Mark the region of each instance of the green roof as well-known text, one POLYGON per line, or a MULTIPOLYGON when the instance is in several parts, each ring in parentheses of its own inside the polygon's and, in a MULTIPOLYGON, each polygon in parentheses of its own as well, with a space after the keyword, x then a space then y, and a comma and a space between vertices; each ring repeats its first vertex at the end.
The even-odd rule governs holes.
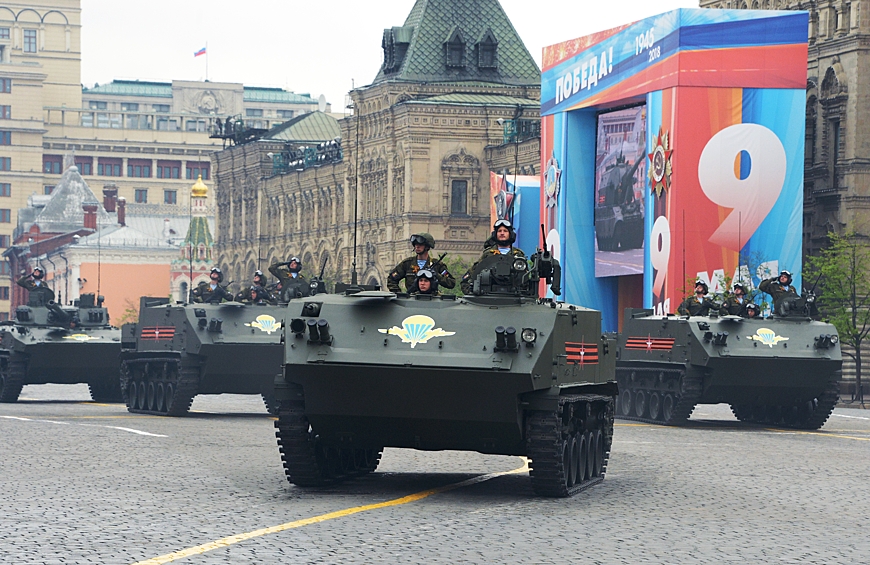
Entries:
POLYGON ((298 94, 278 88, 256 87, 244 87, 244 101, 249 102, 291 103, 316 104, 318 100, 311 98, 310 94, 298 94))
POLYGON ((209 251, 214 242, 206 217, 195 216, 190 219, 189 229, 184 241, 185 246, 191 244, 195 247, 203 243, 209 251))
POLYGON ((391 54, 393 63, 388 69, 383 65, 374 83, 397 80, 415 82, 477 81, 515 85, 540 85, 540 70, 497 0, 417 0, 402 28, 385 28, 382 45, 386 54, 391 54), (478 66, 477 43, 490 35, 497 43, 496 67, 484 68, 478 66), (465 64, 461 67, 447 67, 445 42, 451 39, 461 38, 465 45, 465 64))
POLYGON ((83 93, 90 94, 120 95, 129 96, 158 97, 163 98, 172 98, 172 84, 164 82, 155 82, 132 80, 116 80, 110 83, 96 86, 92 88, 83 88, 83 93))
POLYGON ((297 116, 290 120, 274 127, 265 135, 263 139, 301 143, 318 143, 332 140, 341 136, 341 131, 337 120, 331 116, 322 112, 316 111, 297 116))
POLYGON ((485 106, 511 106, 536 107, 540 106, 540 102, 535 100, 498 95, 451 93, 451 94, 436 96, 423 99, 410 101, 410 103, 435 104, 451 104, 485 106))

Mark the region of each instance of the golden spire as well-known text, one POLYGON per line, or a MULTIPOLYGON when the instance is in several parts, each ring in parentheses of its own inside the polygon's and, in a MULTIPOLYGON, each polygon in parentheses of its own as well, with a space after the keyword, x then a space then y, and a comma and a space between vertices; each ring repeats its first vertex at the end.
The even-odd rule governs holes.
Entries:
POLYGON ((208 188, 202 180, 202 176, 200 174, 196 182, 191 189, 191 197, 196 198, 208 198, 208 188))

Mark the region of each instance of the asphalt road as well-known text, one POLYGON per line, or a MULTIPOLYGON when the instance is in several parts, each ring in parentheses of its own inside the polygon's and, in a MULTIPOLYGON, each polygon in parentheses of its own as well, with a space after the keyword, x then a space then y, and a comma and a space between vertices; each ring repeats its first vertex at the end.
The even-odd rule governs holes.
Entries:
POLYGON ((821 432, 797 433, 738 424, 724 405, 698 407, 688 428, 672 428, 618 421, 606 481, 570 499, 535 498, 525 471, 501 474, 523 468, 523 459, 458 452, 421 452, 388 448, 377 473, 328 489, 304 490, 288 484, 284 477, 271 420, 258 397, 226 395, 196 398, 190 417, 172 418, 130 415, 123 406, 91 404, 85 385, 26 386, 18 403, 0 405, 0 563, 186 563, 624 563, 628 564, 771 563, 870 563, 866 478, 870 456, 870 412, 838 408, 821 432))

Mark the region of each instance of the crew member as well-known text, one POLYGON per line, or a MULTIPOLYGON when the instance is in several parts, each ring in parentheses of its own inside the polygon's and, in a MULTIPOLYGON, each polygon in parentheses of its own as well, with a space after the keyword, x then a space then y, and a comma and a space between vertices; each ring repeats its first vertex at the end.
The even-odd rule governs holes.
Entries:
POLYGON ((415 255, 406 258, 393 269, 387 279, 387 287, 389 291, 397 293, 402 292, 399 283, 404 279, 406 291, 410 292, 415 282, 417 273, 424 268, 430 271, 435 275, 438 284, 448 289, 455 288, 456 281, 443 262, 437 259, 432 259, 429 254, 430 250, 435 248, 435 239, 430 233, 419 233, 411 236, 410 241, 414 249, 415 255))
POLYGON ((680 305, 678 309, 679 314, 685 316, 706 316, 711 309, 716 309, 716 305, 705 296, 708 294, 708 286, 703 280, 696 280, 694 290, 694 295, 687 297, 680 305))
POLYGON ((203 281, 195 288, 191 292, 194 298, 194 302, 203 303, 220 303, 225 300, 230 301, 233 299, 232 294, 219 284, 224 280, 220 268, 215 267, 210 270, 210 282, 203 281))
POLYGON ((494 223, 493 230, 487 242, 487 244, 491 241, 495 243, 490 247, 486 248, 481 257, 465 274, 462 278, 460 286, 464 294, 472 294, 474 277, 478 276, 477 269, 478 265, 488 256, 494 254, 511 255, 509 256, 525 258, 525 254, 521 249, 513 247, 513 244, 516 240, 516 234, 510 221, 501 218, 494 223))
POLYGON ((264 275, 261 270, 257 270, 254 274, 252 283, 250 287, 242 290, 236 296, 236 301, 242 301, 261 304, 267 303, 272 304, 276 303, 274 299, 267 289, 265 283, 266 283, 264 275))
POLYGON ((774 305, 774 312, 780 312, 780 306, 786 298, 799 298, 795 288, 791 285, 792 279, 792 274, 786 270, 782 270, 778 276, 762 281, 759 286, 760 290, 771 295, 774 305))
POLYGON ((744 314, 742 316, 746 318, 752 319, 760 317, 760 309, 758 305, 750 301, 746 306, 744 310, 744 314))
POLYGON ((301 262, 298 257, 293 256, 288 262, 277 262, 277 259, 273 261, 268 269, 270 273, 276 277, 282 285, 282 287, 286 287, 288 282, 298 278, 298 282, 305 283, 305 278, 300 272, 302 267, 301 262))
POLYGON ((416 274, 415 280, 408 292, 411 294, 424 294, 436 296, 440 294, 438 290, 439 282, 437 278, 436 273, 428 269, 420 269, 416 274))
POLYGON ((725 301, 724 307, 730 315, 743 316, 745 315, 745 309, 749 302, 745 294, 745 287, 740 283, 735 283, 733 286, 733 295, 725 301))
POLYGON ((44 272, 40 267, 36 267, 30 274, 20 278, 16 283, 29 291, 29 297, 28 304, 32 305, 45 304, 55 299, 55 294, 46 284, 44 280, 44 272))

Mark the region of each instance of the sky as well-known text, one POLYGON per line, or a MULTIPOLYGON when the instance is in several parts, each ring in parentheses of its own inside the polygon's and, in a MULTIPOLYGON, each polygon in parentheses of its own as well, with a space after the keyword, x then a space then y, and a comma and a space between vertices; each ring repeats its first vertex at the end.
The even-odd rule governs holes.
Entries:
MULTIPOLYGON (((381 38, 384 28, 402 25, 415 0, 327 0, 323 1, 273 0, 150 0, 146 3, 123 0, 82 0, 82 84, 87 87, 120 79, 165 81, 178 80, 204 80, 242 83, 248 86, 280 87, 299 93, 324 94, 335 112, 342 112, 348 90, 372 83, 382 63, 381 38), (208 56, 193 57, 196 51, 207 46, 208 56)), ((698 8, 698 0, 501 0, 501 5, 539 66, 543 47, 613 27, 681 7, 698 8)))

